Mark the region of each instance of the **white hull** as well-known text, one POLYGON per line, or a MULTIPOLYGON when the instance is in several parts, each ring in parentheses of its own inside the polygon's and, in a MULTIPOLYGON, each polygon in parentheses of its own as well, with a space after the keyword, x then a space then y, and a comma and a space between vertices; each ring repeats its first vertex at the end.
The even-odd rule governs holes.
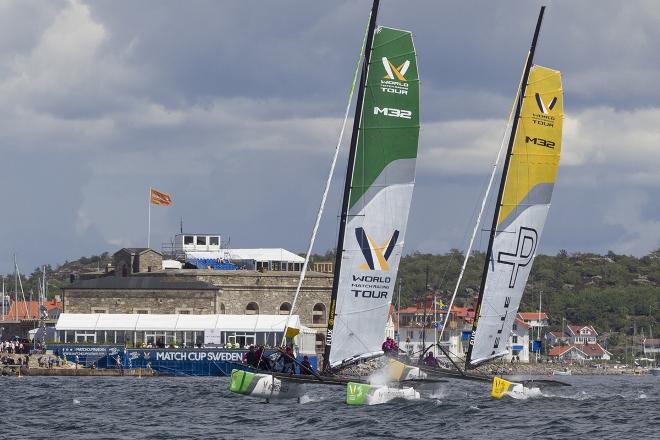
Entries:
POLYGON ((232 382, 230 386, 230 390, 236 393, 264 399, 268 400, 273 399, 296 399, 301 397, 304 393, 304 384, 295 383, 277 378, 270 374, 252 373, 235 370, 232 373, 232 382))
POLYGON ((420 393, 416 391, 411 387, 396 388, 385 386, 378 387, 371 390, 366 400, 366 405, 374 405, 383 404, 395 399, 417 400, 420 399, 420 393))
POLYGON ((508 397, 518 400, 523 400, 534 397, 538 397, 542 395, 541 390, 536 387, 528 388, 521 384, 516 384, 509 390, 504 394, 508 397))
POLYGON ((572 374, 570 370, 566 370, 564 371, 553 371, 552 374, 554 376, 571 376, 572 374))

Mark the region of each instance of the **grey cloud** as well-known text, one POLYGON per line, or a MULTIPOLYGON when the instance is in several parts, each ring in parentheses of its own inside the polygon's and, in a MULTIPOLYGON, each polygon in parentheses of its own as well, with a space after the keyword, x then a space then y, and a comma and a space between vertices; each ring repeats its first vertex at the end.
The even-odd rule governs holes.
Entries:
MULTIPOLYGON (((153 210, 153 243, 167 241, 183 216, 186 229, 212 231, 232 236, 232 246, 283 246, 295 251, 305 250, 336 140, 357 53, 367 20, 370 1, 314 2, 292 0, 281 2, 76 2, 78 1, 0 3, 0 149, 4 155, 2 205, 18 208, 5 214, 6 227, 0 233, 4 245, 24 256, 27 267, 130 245, 143 245, 146 240, 146 192, 150 185, 174 194, 175 206, 153 210)), ((658 182, 655 123, 660 95, 657 88, 660 7, 651 1, 554 2, 550 3, 536 62, 563 70, 567 112, 563 162, 541 251, 610 249, 641 254, 657 246, 660 235, 655 223, 660 209, 654 198, 658 182), (635 213, 630 227, 614 214, 618 208, 635 213), (626 203, 626 194, 635 194, 634 203, 626 203)), ((440 251, 467 245, 466 230, 496 153, 538 11, 539 2, 425 2, 382 1, 380 24, 414 30, 422 83, 422 131, 417 182, 406 245, 406 250, 440 251)), ((321 252, 335 245, 337 212, 345 162, 340 163, 316 250, 321 252)), ((9 255, 0 258, 0 266, 9 269, 9 255)))

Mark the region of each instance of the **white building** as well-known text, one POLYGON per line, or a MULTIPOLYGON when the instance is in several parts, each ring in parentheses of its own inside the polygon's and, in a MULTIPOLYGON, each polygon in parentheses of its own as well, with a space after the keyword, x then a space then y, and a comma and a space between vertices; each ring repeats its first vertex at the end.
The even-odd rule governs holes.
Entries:
POLYGON ((504 358, 505 360, 510 361, 515 360, 516 362, 529 363, 530 359, 530 326, 517 317, 514 321, 511 334, 508 341, 507 348, 508 351, 504 358))
MULTIPOLYGON (((59 318, 55 327, 55 342, 68 343, 120 344, 138 347, 143 345, 190 347, 202 345, 214 345, 223 346, 228 343, 237 344, 242 348, 257 344, 272 347, 280 345, 288 315, 229 315, 147 314, 80 314, 62 313, 59 318)), ((289 322, 289 327, 300 329, 300 333, 293 339, 302 354, 315 354, 316 331, 301 325, 299 315, 291 315, 289 322)))

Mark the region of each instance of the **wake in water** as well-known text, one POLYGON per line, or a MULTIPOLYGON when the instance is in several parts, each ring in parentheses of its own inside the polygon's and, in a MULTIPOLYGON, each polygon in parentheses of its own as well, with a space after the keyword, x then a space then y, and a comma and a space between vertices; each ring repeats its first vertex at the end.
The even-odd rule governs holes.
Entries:
POLYGON ((324 399, 320 397, 312 397, 308 394, 306 393, 299 397, 298 403, 301 404, 305 404, 324 401, 324 399))

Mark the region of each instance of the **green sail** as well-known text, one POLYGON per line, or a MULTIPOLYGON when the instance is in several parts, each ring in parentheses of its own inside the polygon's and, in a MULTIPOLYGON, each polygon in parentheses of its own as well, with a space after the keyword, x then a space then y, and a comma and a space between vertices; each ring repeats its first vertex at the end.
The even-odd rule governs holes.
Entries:
MULTIPOLYGON (((390 164, 401 159, 416 159, 417 153, 419 130, 419 80, 412 34, 408 31, 379 27, 375 32, 365 91, 351 190, 349 207, 353 208, 390 164)), ((407 170, 403 176, 399 171, 391 176, 385 176, 383 184, 394 184, 414 180, 414 170, 407 170)))
POLYGON ((415 53, 411 32, 379 27, 375 32, 365 86, 362 91, 363 101, 351 179, 346 227, 342 242, 341 265, 337 278, 336 299, 331 302, 328 322, 327 343, 330 347, 327 360, 331 368, 361 357, 371 357, 380 353, 388 311, 394 292, 399 263, 404 243, 408 217, 414 186, 419 127, 419 83, 415 53))

